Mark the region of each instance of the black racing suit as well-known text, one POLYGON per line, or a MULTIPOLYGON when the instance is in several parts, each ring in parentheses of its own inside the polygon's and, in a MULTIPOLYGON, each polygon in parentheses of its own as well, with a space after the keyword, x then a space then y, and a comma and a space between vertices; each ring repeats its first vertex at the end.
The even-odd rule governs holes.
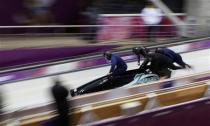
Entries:
POLYGON ((182 69, 182 67, 176 66, 174 65, 172 60, 166 56, 162 54, 156 53, 149 53, 145 58, 145 59, 140 67, 140 70, 145 69, 143 70, 149 69, 153 73, 159 75, 161 77, 165 77, 170 78, 171 74, 171 70, 170 69, 174 70, 181 69, 182 69), (150 65, 147 64, 150 62, 150 65))

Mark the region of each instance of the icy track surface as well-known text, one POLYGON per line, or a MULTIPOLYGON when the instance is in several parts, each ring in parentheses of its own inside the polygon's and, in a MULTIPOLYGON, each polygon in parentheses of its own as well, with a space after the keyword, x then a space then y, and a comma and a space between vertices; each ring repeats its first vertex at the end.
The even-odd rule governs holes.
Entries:
MULTIPOLYGON (((3 91, 4 101, 5 105, 6 103, 5 111, 13 111, 18 109, 22 109, 29 108, 35 106, 43 105, 52 101, 52 98, 50 92, 50 88, 53 84, 52 85, 51 77, 44 77, 46 78, 41 78, 30 80, 13 83, 8 84, 1 86, 1 90, 3 91)), ((193 70, 178 70, 173 72, 172 77, 176 77, 205 71, 210 70, 210 49, 207 49, 203 50, 182 54, 183 60, 187 63, 193 66, 193 70)), ((61 80, 63 81, 64 85, 70 88, 75 88, 99 77, 103 76, 108 73, 110 66, 106 67, 104 67, 76 72, 60 75, 61 80)), ((134 69, 138 67, 136 62, 130 62, 132 63, 128 63, 128 69, 134 69)))

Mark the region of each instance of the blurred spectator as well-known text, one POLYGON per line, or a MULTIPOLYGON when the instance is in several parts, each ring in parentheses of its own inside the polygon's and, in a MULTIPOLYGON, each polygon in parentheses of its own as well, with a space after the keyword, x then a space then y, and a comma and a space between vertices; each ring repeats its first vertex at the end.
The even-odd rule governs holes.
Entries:
POLYGON ((54 85, 51 90, 52 94, 52 95, 54 98, 57 111, 58 115, 57 117, 56 126, 68 126, 70 125, 69 120, 69 106, 67 97, 68 97, 69 92, 67 88, 63 86, 60 80, 56 79, 54 81, 54 85))
POLYGON ((49 9, 53 2, 54 1, 48 0, 25 0, 25 5, 28 10, 30 15, 32 18, 31 23, 34 24, 51 24, 53 23, 53 19, 52 14, 51 14, 49 9))
POLYGON ((147 29, 147 34, 146 34, 147 36, 145 37, 148 37, 148 41, 150 42, 155 41, 155 38, 153 38, 159 30, 159 27, 157 26, 153 26, 155 25, 159 25, 162 19, 162 13, 160 9, 155 6, 155 5, 150 2, 148 2, 146 6, 141 12, 142 18, 145 24, 145 25, 149 25, 147 29))
POLYGON ((21 12, 17 12, 15 16, 14 15, 14 19, 17 23, 25 25, 48 25, 54 23, 54 19, 53 16, 50 11, 50 8, 54 2, 54 0, 23 0, 23 4, 26 10, 21 12))
MULTIPOLYGON (((83 14, 88 17, 88 24, 91 25, 98 25, 98 22, 99 14, 101 14, 99 7, 100 9, 100 1, 98 1, 94 2, 91 6, 87 7, 87 8, 86 10, 83 14)), ((91 42, 96 42, 96 38, 98 29, 98 27, 94 26, 92 27, 88 27, 88 34, 90 34, 88 37, 89 40, 90 38, 91 42)))

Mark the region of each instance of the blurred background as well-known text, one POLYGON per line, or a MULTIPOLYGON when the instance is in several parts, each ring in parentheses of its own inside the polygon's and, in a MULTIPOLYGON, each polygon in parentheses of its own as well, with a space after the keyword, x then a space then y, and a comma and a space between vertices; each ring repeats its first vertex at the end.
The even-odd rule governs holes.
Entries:
POLYGON ((210 0, 2 0, 0 6, 0 91, 0 126, 64 126, 68 125, 115 126, 125 126, 129 125, 136 126, 174 125, 209 126, 210 109, 209 105, 210 101, 209 97, 210 53, 210 8, 210 0), (192 65, 192 69, 186 69, 173 71, 171 78, 127 88, 118 88, 102 92, 73 97, 72 92, 76 92, 81 87, 97 79, 102 80, 102 83, 107 80, 100 79, 108 74, 110 63, 105 60, 103 56, 103 51, 111 51, 115 54, 120 56, 128 65, 128 70, 138 69, 137 60, 136 56, 132 53, 132 48, 143 46, 153 51, 158 48, 165 47, 171 49, 182 56, 183 60, 192 65), (165 84, 170 84, 171 86, 163 88, 165 84))
MULTIPOLYGON (((66 34, 79 37, 85 39, 96 39, 96 41, 129 39, 146 37, 147 29, 146 29, 142 20, 142 15, 140 15, 141 11, 145 8, 147 4, 147 0, 140 0, 142 1, 135 0, 129 1, 125 0, 113 1, 109 0, 103 1, 104 0, 99 1, 89 0, 85 1, 57 0, 17 0, 13 1, 9 0, 1 4, 1 12, 0 14, 2 18, 0 22, 1 26, 11 26, 9 27, 1 27, 0 32, 2 34, 20 34, 43 33, 66 34), (43 26, 38 26, 41 25, 52 25, 47 27, 43 26), (29 27, 33 25, 36 25, 36 27, 29 27), (22 26, 30 26, 28 27, 20 27, 22 26), (115 28, 110 26, 115 25, 115 28), (70 26, 72 25, 78 25, 76 26, 70 26)), ((209 14, 207 9, 208 5, 208 1, 202 2, 193 2, 186 0, 182 0, 172 1, 162 0, 160 5, 158 1, 156 6, 164 8, 163 14, 160 23, 159 34, 162 38, 165 37, 177 37, 180 27, 185 27, 186 31, 185 36, 204 35, 206 35, 208 31, 209 14), (175 19, 173 17, 179 18, 180 19, 175 19), (173 16, 170 18, 169 14, 173 16)))

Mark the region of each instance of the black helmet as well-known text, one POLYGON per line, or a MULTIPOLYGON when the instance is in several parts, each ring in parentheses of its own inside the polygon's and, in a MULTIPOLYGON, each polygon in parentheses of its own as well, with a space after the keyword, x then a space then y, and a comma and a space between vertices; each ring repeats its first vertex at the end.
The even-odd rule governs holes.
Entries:
POLYGON ((103 56, 109 60, 111 60, 112 53, 109 51, 105 51, 103 54, 103 56))
POLYGON ((147 48, 143 47, 135 47, 132 49, 133 53, 135 53, 136 55, 143 54, 141 55, 146 55, 149 51, 147 48))

